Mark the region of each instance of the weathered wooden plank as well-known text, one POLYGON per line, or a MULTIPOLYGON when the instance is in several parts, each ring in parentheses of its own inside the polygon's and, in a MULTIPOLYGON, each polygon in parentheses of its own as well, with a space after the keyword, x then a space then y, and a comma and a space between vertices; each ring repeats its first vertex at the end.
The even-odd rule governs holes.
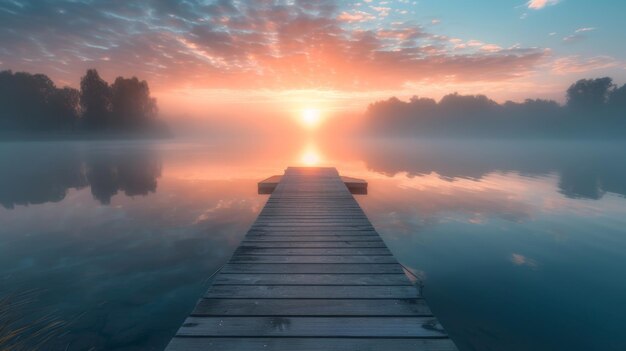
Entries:
POLYGON ((269 198, 271 199, 266 202, 270 207, 268 208, 277 208, 290 207, 291 209, 314 208, 318 208, 321 210, 326 210, 331 207, 338 208, 347 208, 356 210, 360 208, 357 203, 353 202, 353 199, 334 197, 316 197, 312 196, 284 197, 269 198))
POLYGON ((338 226, 345 225, 370 225, 369 221, 365 218, 346 218, 342 219, 338 218, 330 218, 323 220, 322 219, 318 220, 315 218, 295 218, 291 219, 287 217, 278 221, 273 218, 269 219, 265 219, 263 218, 255 223, 254 225, 263 225, 286 226, 292 225, 303 226, 325 226, 334 225, 338 226))
POLYGON ((283 213, 281 214, 262 214, 258 216, 259 223, 263 222, 276 221, 277 219, 281 221, 298 221, 313 222, 313 221, 322 223, 327 222, 340 222, 357 221, 366 222, 367 218, 363 215, 359 214, 350 215, 346 214, 342 216, 337 215, 323 214, 318 214, 316 215, 308 213, 306 214, 293 214, 283 213))
POLYGON ((297 207, 295 204, 283 207, 273 206, 267 206, 261 213, 262 215, 281 216, 285 215, 290 216, 305 216, 309 215, 328 216, 337 216, 339 213, 357 217, 366 216, 358 207, 348 207, 344 206, 340 207, 333 207, 331 204, 321 205, 313 207, 297 207))
POLYGON ((357 208, 357 203, 353 202, 353 199, 342 195, 337 196, 332 194, 332 192, 337 192, 342 190, 333 190, 325 193, 318 189, 313 189, 309 191, 301 191, 296 194, 283 195, 277 194, 268 199, 267 203, 271 205, 284 206, 293 204, 299 208, 312 207, 320 207, 320 205, 330 204, 335 207, 342 207, 357 208))
POLYGON ((386 248, 386 246, 382 240, 372 241, 300 241, 296 242, 292 241, 266 241, 268 242, 250 241, 246 240, 241 243, 240 247, 261 248, 386 248))
POLYGON ((358 203, 353 202, 353 199, 332 197, 317 198, 313 196, 305 197, 301 196, 297 197, 282 197, 279 196, 271 198, 265 203, 269 205, 269 208, 278 208, 289 207, 290 209, 307 208, 313 208, 317 207, 321 210, 327 210, 327 207, 321 206, 329 203, 329 206, 350 208, 356 210, 362 209, 358 206, 358 203), (306 200, 308 201, 301 201, 306 200))
POLYGON ((413 285, 404 274, 227 274, 223 273, 218 275, 213 282, 214 285, 312 285, 408 285, 413 285))
POLYGON ((310 256, 333 255, 391 255, 391 252, 386 248, 256 248, 244 246, 240 246, 235 252, 235 255, 305 255, 310 256))
MULTIPOLYGON (((321 225, 325 225, 327 221, 328 222, 351 222, 349 221, 357 222, 366 223, 368 222, 366 217, 362 215, 353 215, 350 217, 346 217, 342 218, 336 217, 325 218, 321 215, 317 215, 320 217, 313 217, 315 216, 308 217, 308 215, 304 215, 286 214, 284 213, 280 215, 276 214, 270 216, 274 218, 261 217, 259 223, 274 221, 276 225, 281 224, 284 220, 277 221, 274 219, 285 216, 284 219, 291 222, 298 221, 297 225, 304 224, 307 222, 317 222, 321 225), (320 222, 315 220, 320 219, 320 222)), ((335 211, 343 211, 340 209, 335 209, 335 211)), ((311 224, 315 226, 315 223, 311 224)))
POLYGON ((284 205, 276 205, 269 204, 260 212, 259 216, 309 216, 313 215, 322 216, 326 216, 336 218, 366 217, 365 213, 359 207, 346 205, 339 207, 346 212, 336 212, 337 204, 328 204, 312 206, 315 208, 307 208, 284 205), (331 208, 335 205, 335 209, 331 208), (345 217, 341 216, 345 214, 345 217))
POLYGON ((360 219, 368 218, 362 212, 348 211, 343 212, 331 211, 330 210, 322 212, 314 211, 302 211, 294 212, 284 209, 283 210, 272 212, 264 211, 260 213, 258 218, 266 220, 281 218, 298 220, 301 219, 319 219, 334 220, 360 219))
POLYGON ((446 337, 446 333, 437 320, 431 317, 227 317, 221 316, 219 317, 188 317, 176 335, 181 336, 217 336, 256 337, 265 336, 302 337, 446 337))
MULTIPOLYGON (((330 219, 340 220, 355 219, 363 219, 367 217, 361 212, 357 212, 346 208, 331 208, 330 204, 325 206, 326 209, 325 212, 319 212, 314 209, 308 208, 307 207, 306 212, 292 212, 293 210, 282 209, 278 212, 274 212, 273 214, 268 214, 268 212, 265 212, 260 215, 259 219, 264 219, 268 217, 307 217, 315 215, 323 219, 327 217, 330 219), (339 216, 338 213, 345 214, 345 217, 339 216), (345 209, 346 213, 343 212, 344 211, 345 209)), ((296 211, 302 211, 305 210, 301 208, 296 211)))
POLYGON ((419 298, 405 299, 377 299, 373 300, 363 299, 227 299, 208 299, 202 298, 192 312, 192 316, 317 316, 431 316, 432 313, 424 300, 419 298))
POLYGON ((336 273, 349 274, 353 273, 360 274, 369 273, 373 274, 382 273, 403 273, 402 267, 398 264, 307 264, 271 264, 243 263, 239 264, 229 263, 222 268, 221 272, 226 273, 282 273, 305 274, 309 273, 324 274, 331 274, 336 273))
POLYGON ((367 225, 371 225, 365 216, 355 216, 348 218, 329 218, 317 217, 319 218, 301 216, 301 218, 294 218, 291 216, 284 216, 274 215, 274 218, 270 218, 262 217, 257 220, 254 225, 291 225, 295 224, 299 226, 316 226, 339 225, 350 225, 354 224, 367 225), (281 220, 275 220, 279 218, 281 220))
POLYGON ((372 299, 376 298, 383 299, 395 298, 399 299, 406 298, 414 298, 419 296, 417 289, 413 286, 348 286, 326 285, 308 285, 300 286, 290 285, 286 286, 270 285, 239 286, 237 285, 213 285, 205 295, 206 298, 309 298, 330 299, 335 298, 372 299))
POLYGON ((327 206, 320 207, 316 209, 310 208, 297 208, 293 206, 281 206, 269 204, 265 206, 263 210, 259 213, 262 215, 292 215, 296 216, 313 215, 319 215, 340 216, 340 214, 344 214, 348 216, 365 216, 365 214, 360 207, 355 206, 348 208, 343 208, 343 212, 339 212, 327 206))
POLYGON ((274 225, 254 225, 251 227, 251 231, 261 231, 265 232, 282 231, 289 231, 293 232, 304 231, 327 231, 325 232, 332 231, 359 231, 374 231, 374 227, 367 225, 353 225, 355 226, 345 225, 340 226, 338 225, 330 225, 326 226, 322 225, 311 225, 309 226, 289 224, 278 224, 274 225))
POLYGON ((346 209, 345 212, 338 212, 334 210, 327 209, 323 210, 309 210, 309 211, 289 209, 285 208, 279 210, 275 210, 271 207, 261 211, 259 218, 289 217, 297 218, 302 217, 310 218, 315 217, 315 218, 342 219, 346 219, 355 218, 359 219, 366 218, 364 212, 357 210, 350 210, 346 209))
POLYGON ((325 195, 317 191, 316 192, 312 192, 308 195, 291 196, 279 195, 272 196, 266 203, 270 205, 281 206, 291 205, 292 204, 300 208, 309 207, 320 207, 320 204, 325 204, 331 202, 331 205, 335 207, 343 207, 358 208, 358 203, 353 202, 353 198, 348 198, 341 196, 335 196, 325 195), (303 199, 309 200, 304 202, 303 199))
POLYGON ((262 255, 258 256, 246 255, 236 255, 231 258, 230 263, 246 263, 269 264, 278 263, 301 264, 313 263, 324 264, 371 264, 375 263, 384 264, 390 264, 397 263, 397 261, 393 256, 389 255, 376 256, 372 255, 363 255, 351 256, 333 255, 323 256, 287 255, 283 256, 277 255, 262 255))
POLYGON ((350 351, 379 351, 383 350, 396 351, 453 351, 457 350, 453 342, 449 339, 402 338, 403 339, 385 338, 283 338, 278 337, 270 338, 227 338, 223 337, 213 338, 196 337, 192 338, 177 337, 172 340, 167 349, 169 351, 256 351, 260 350, 271 351, 350 351))
POLYGON ((267 220, 271 219, 275 220, 279 220, 283 218, 290 219, 306 219, 311 220, 319 218, 320 219, 338 219, 342 218, 359 219, 367 218, 364 214, 360 213, 351 213, 347 211, 343 211, 343 216, 337 215, 338 211, 318 212, 308 211, 296 212, 292 212, 284 210, 279 212, 262 212, 258 217, 267 220))
POLYGON ((278 219, 282 218, 301 219, 314 219, 318 218, 328 219, 351 218, 357 219, 368 218, 361 212, 346 210, 339 212, 336 210, 314 211, 316 210, 292 210, 282 209, 277 211, 262 211, 259 215, 260 218, 265 219, 278 219))
POLYGON ((264 218, 264 219, 254 223, 254 226, 286 226, 284 227, 295 226, 306 228, 307 227, 327 227, 331 226, 336 227, 344 227, 367 226, 371 227, 371 224, 368 219, 364 218, 359 219, 355 218, 344 219, 332 218, 319 219, 314 217, 300 218, 286 217, 284 218, 278 217, 272 218, 264 218))
POLYGON ((372 229, 371 224, 366 220, 355 221, 353 220, 341 221, 337 220, 329 221, 318 221, 314 219, 310 220, 281 220, 279 221, 275 220, 254 222, 253 228, 257 228, 261 227, 265 228, 284 227, 291 227, 295 226, 304 228, 311 227, 321 227, 326 228, 330 227, 335 228, 343 228, 341 227, 353 228, 372 229))
MULTIPOLYGON (((326 208, 319 205, 331 202, 330 206, 341 207, 348 207, 356 210, 361 209, 356 202, 352 202, 355 199, 345 198, 314 197, 313 195, 308 197, 291 197, 275 195, 270 198, 266 203, 266 204, 270 205, 270 208, 274 207, 278 208, 283 207, 287 207, 287 205, 295 205, 289 208, 293 209, 309 207, 321 207, 320 210, 326 210, 326 208), (310 201, 301 202, 301 199, 306 199, 310 201)), ((321 194, 317 195, 321 197, 321 194)))
POLYGON ((324 203, 320 203, 313 205, 305 205, 299 204, 301 200, 291 203, 281 202, 280 204, 274 203, 268 203, 259 214, 264 215, 271 213, 274 215, 294 215, 298 216, 311 215, 321 215, 339 217, 343 214, 347 216, 365 216, 365 214, 361 208, 356 204, 348 205, 340 205, 335 202, 331 203, 328 201, 324 203), (336 212, 337 209, 345 210, 345 212, 336 212))
POLYGON ((332 202, 331 205, 337 207, 343 207, 358 208, 358 203, 353 202, 353 198, 348 198, 341 196, 335 196, 325 195, 317 191, 316 192, 312 192, 308 195, 291 196, 279 195, 272 196, 266 203, 271 205, 280 206, 284 206, 292 204, 301 208, 306 207, 318 207, 322 204, 332 202), (309 200, 304 202, 300 200, 304 199, 309 200))
POLYGON ((375 234, 369 235, 353 235, 331 234, 324 235, 308 234, 300 235, 296 236, 286 235, 260 234, 248 234, 245 238, 246 242, 258 242, 260 241, 265 242, 267 241, 274 242, 278 241, 283 242, 332 242, 330 241, 339 242, 380 242, 381 240, 379 236, 375 234))
POLYGON ((332 229, 326 230, 310 230, 303 228, 300 230, 289 229, 283 230, 267 230, 258 228, 260 229, 250 229, 247 235, 272 235, 276 236, 280 235, 294 237, 292 236, 325 235, 331 236, 340 235, 349 235, 374 236, 379 237, 378 233, 373 230, 336 230, 332 229))

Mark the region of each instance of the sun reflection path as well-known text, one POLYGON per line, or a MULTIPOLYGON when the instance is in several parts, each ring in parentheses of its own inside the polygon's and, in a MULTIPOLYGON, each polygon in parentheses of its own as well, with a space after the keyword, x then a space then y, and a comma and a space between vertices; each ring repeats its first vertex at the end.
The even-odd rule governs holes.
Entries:
POLYGON ((320 164, 321 160, 320 154, 314 144, 310 143, 305 147, 305 148, 300 157, 300 161, 302 165, 309 166, 316 166, 320 164))

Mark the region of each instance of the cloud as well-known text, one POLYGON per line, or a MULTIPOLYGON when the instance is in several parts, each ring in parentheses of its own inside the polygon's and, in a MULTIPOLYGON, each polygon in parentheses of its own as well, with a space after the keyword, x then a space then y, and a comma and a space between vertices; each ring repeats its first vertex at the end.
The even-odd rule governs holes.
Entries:
POLYGON ((620 61, 610 56, 599 56, 584 58, 578 55, 573 55, 556 59, 552 63, 551 71, 556 74, 561 75, 586 72, 596 70, 616 67, 621 66, 626 68, 626 63, 620 61))
POLYGON ((376 6, 370 6, 370 8, 377 12, 380 15, 378 16, 384 17, 388 16, 391 9, 390 7, 376 6))
POLYGON ((408 83, 445 77, 447 81, 506 80, 522 76, 532 71, 545 55, 545 51, 537 48, 499 49, 495 44, 487 45, 478 40, 468 41, 462 51, 445 36, 428 32, 416 24, 406 23, 369 29, 359 27, 363 22, 377 21, 388 12, 383 7, 376 9, 378 17, 368 13, 339 7, 334 1, 295 1, 291 4, 276 2, 243 1, 235 2, 223 0, 208 4, 204 1, 166 2, 151 1, 129 6, 122 2, 114 3, 75 0, 46 3, 26 1, 8 3, 0 14, 0 60, 5 68, 47 73, 57 81, 76 82, 86 68, 97 67, 106 79, 113 79, 116 75, 139 76, 158 88, 299 89, 340 89, 353 91, 402 87, 408 83))
POLYGON ((494 44, 487 44, 482 46, 481 45, 481 50, 489 52, 497 52, 502 50, 503 49, 499 46, 494 44))
POLYGON ((363 11, 357 11, 349 12, 343 11, 338 17, 339 21, 352 22, 362 22, 374 20, 376 17, 373 15, 363 11))
POLYGON ((586 38, 584 34, 585 33, 593 31, 597 28, 593 27, 583 27, 575 30, 574 33, 563 38, 564 43, 565 42, 573 42, 581 40, 586 38))
POLYGON ((381 29, 376 32, 377 37, 381 39, 386 39, 407 40, 427 37, 430 36, 419 28, 413 27, 409 28, 395 29, 381 29))
POLYGON ((580 28, 575 31, 575 33, 587 32, 592 31, 596 29, 595 27, 582 27, 584 28, 580 28))
POLYGON ((573 35, 569 35, 563 38, 562 40, 565 42, 574 42, 583 39, 584 37, 580 35, 574 34, 573 35))
POLYGON ((545 8, 546 6, 550 6, 558 4, 561 0, 531 0, 526 3, 526 4, 529 9, 538 10, 545 8))

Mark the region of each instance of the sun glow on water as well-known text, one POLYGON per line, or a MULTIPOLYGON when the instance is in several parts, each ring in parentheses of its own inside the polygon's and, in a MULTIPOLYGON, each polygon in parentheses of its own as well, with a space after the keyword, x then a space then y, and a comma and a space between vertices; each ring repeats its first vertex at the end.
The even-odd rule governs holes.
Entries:
POLYGON ((316 148, 312 145, 308 145, 301 154, 300 159, 301 164, 305 165, 306 166, 316 166, 320 164, 321 160, 320 154, 319 153, 316 148))

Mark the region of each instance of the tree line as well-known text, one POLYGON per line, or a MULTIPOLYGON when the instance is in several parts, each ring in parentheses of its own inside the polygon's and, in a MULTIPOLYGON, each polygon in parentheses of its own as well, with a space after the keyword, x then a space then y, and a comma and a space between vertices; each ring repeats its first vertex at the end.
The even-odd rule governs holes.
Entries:
POLYGON ((129 78, 119 77, 111 84, 102 79, 96 69, 89 69, 81 79, 80 90, 69 87, 58 88, 50 78, 43 74, 32 74, 25 72, 14 72, 7 70, 0 72, 0 131, 7 132, 76 132, 93 133, 98 132, 111 133, 122 132, 126 133, 165 132, 167 127, 157 118, 158 112, 156 100, 150 94, 148 83, 135 77, 129 78))
POLYGON ((362 132, 368 135, 411 136, 525 136, 565 136, 580 137, 584 136, 619 137, 626 137, 626 85, 619 87, 608 77, 593 79, 582 79, 571 85, 566 92, 566 102, 563 106, 552 100, 528 99, 521 103, 508 101, 500 104, 484 95, 462 95, 455 93, 444 96, 439 102, 432 99, 414 96, 407 102, 394 98, 370 104, 366 112, 362 132))

